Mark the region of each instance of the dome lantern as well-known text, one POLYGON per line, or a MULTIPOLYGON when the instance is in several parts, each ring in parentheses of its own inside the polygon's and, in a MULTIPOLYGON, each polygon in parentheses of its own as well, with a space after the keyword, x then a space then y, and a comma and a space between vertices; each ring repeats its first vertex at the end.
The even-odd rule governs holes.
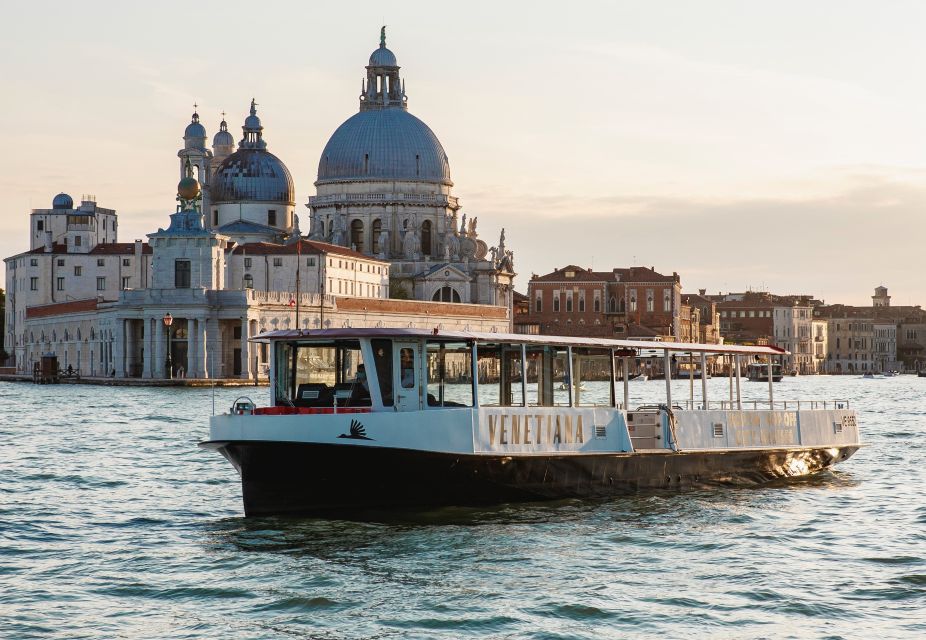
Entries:
POLYGON ((383 109, 393 107, 405 109, 407 101, 404 85, 399 76, 399 68, 395 54, 386 47, 385 26, 382 26, 380 37, 380 46, 370 55, 366 81, 362 86, 360 105, 360 110, 375 109, 383 109))

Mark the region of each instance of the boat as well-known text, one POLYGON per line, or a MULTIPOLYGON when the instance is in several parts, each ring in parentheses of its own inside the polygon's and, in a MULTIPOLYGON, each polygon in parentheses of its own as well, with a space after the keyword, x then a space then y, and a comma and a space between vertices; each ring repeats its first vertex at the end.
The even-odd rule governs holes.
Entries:
POLYGON ((874 379, 876 376, 871 372, 867 372, 863 374, 862 378, 865 379, 874 379))
MULTIPOLYGON (((767 382, 769 377, 769 364, 761 362, 754 362, 747 365, 747 378, 751 381, 767 382)), ((772 382, 778 382, 782 380, 782 369, 780 364, 776 363, 772 363, 772 382)))
POLYGON ((784 354, 778 347, 679 343, 398 328, 347 328, 339 329, 270 331, 251 339, 269 347, 271 383, 268 402, 262 407, 245 395, 236 399, 227 412, 210 418, 209 438, 199 446, 223 454, 240 474, 245 516, 360 514, 398 508, 487 505, 508 502, 612 496, 636 492, 738 484, 750 485, 817 473, 851 457, 861 446, 856 414, 847 401, 775 402, 770 384, 768 402, 742 399, 738 375, 728 398, 709 398, 706 380, 696 401, 694 385, 684 399, 673 396, 671 382, 666 382, 664 403, 631 405, 628 372, 639 350, 659 348, 668 366, 674 352, 719 355, 735 360, 784 354), (579 383, 610 368, 612 383, 584 393, 580 387, 554 393, 554 372, 565 370, 579 383))
POLYGON ((644 382, 648 380, 649 379, 647 375, 642 373, 641 374, 631 375, 628 377, 629 381, 633 381, 644 382))
POLYGON ((917 372, 918 377, 921 377, 926 378, 926 370, 921 370, 917 372))

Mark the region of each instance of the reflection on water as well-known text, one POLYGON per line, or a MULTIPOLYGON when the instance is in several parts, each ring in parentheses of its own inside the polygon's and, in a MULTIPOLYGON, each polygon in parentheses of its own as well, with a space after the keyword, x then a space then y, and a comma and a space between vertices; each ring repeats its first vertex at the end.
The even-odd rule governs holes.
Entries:
MULTIPOLYGON (((8 409, 0 426, 5 451, 0 463, 0 637, 317 637, 321 638, 488 637, 598 638, 649 637, 925 637, 926 629, 921 613, 926 597, 926 510, 919 492, 926 479, 924 380, 904 375, 894 379, 788 378, 775 386, 776 399, 851 399, 869 446, 831 473, 762 487, 641 494, 614 499, 371 513, 366 521, 241 517, 240 479, 222 456, 195 447, 206 435, 212 401, 209 389, 128 389, 0 384, 0 398, 8 409)), ((631 382, 631 407, 663 401, 665 381, 631 382)), ((265 403, 267 389, 218 389, 216 405, 224 409, 240 394, 265 403)), ((707 381, 712 399, 727 399, 729 381, 722 378, 707 381)), ((608 401, 608 383, 585 382, 587 397, 608 401)), ((746 399, 764 399, 767 385, 743 382, 746 399)), ((688 399, 688 380, 671 381, 675 399, 688 399)))

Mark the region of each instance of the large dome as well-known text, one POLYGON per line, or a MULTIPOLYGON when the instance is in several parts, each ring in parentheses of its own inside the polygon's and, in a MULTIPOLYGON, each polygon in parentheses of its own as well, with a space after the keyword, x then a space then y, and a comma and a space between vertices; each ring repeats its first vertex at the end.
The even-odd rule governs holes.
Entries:
POLYGON ((275 155, 263 149, 239 148, 236 152, 228 156, 222 163, 213 176, 210 187, 210 201, 215 204, 235 202, 271 202, 291 205, 295 203, 294 184, 289 170, 275 155))
POLYGON ((329 182, 387 180, 437 182, 452 186, 448 158, 439 140, 426 124, 402 108, 361 110, 342 124, 330 138, 320 158, 317 184, 329 182))

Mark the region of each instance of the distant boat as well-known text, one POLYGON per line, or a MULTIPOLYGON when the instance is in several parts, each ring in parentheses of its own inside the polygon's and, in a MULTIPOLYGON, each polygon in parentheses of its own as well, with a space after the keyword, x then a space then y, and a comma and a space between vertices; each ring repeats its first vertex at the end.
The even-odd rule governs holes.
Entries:
POLYGON ((646 381, 649 379, 647 375, 642 373, 640 374, 633 375, 628 378, 628 381, 646 381))
POLYGON ((874 373, 868 372, 861 377, 864 379, 874 379, 875 377, 874 373))
POLYGON ((922 370, 917 373, 918 377, 921 377, 926 378, 926 370, 922 370))
MULTIPOLYGON (((751 381, 767 382, 769 377, 768 369, 769 365, 766 363, 749 363, 747 366, 747 378, 751 381)), ((772 382, 778 382, 782 380, 782 370, 780 364, 772 363, 772 382)))

